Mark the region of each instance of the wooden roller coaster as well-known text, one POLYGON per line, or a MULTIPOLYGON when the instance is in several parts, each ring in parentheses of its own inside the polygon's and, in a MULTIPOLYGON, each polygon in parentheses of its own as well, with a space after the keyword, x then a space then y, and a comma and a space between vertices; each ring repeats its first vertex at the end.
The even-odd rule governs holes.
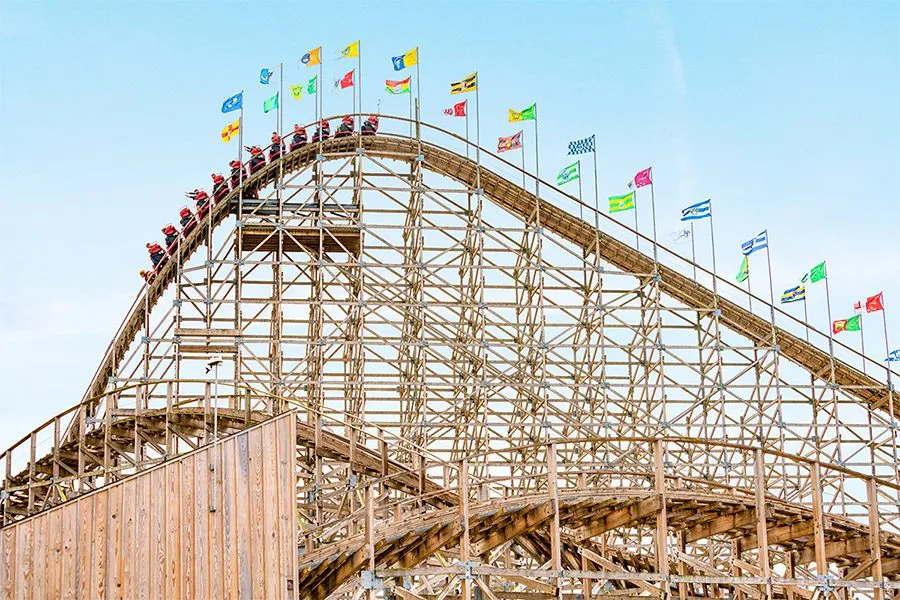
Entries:
POLYGON ((383 117, 379 135, 326 140, 291 152, 248 177, 181 240, 137 297, 105 354, 81 402, 43 424, 1 455, 0 597, 305 598, 590 598, 603 595, 693 598, 900 598, 900 469, 897 452, 900 400, 884 367, 510 164, 441 129, 417 122, 411 137, 407 119, 383 117), (209 374, 205 363, 215 354, 224 361, 209 374))

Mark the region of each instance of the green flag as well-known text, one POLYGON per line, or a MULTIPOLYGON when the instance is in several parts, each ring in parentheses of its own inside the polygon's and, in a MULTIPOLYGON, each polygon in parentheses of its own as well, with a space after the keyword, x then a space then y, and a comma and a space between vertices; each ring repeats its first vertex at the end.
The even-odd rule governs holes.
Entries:
POLYGON ((746 282, 749 277, 749 263, 748 256, 744 255, 739 272, 736 277, 736 280, 740 283, 746 282))
POLYGON ((536 103, 520 111, 516 111, 512 109, 508 109, 508 118, 509 122, 515 122, 527 120, 536 120, 536 103))
POLYGON ((823 262, 815 266, 810 270, 809 275, 809 282, 814 283, 821 280, 826 279, 826 264, 823 260, 823 262))
POLYGON ((312 77, 314 78, 309 79, 307 86, 307 94, 315 94, 316 92, 317 76, 312 77))
POLYGON ((848 331, 859 331, 861 328, 861 315, 857 315, 847 320, 846 329, 848 331))
POLYGON ((276 94, 269 98, 265 100, 263 105, 264 113, 267 113, 278 108, 279 104, 278 94, 276 91, 276 94))
POLYGON ((630 193, 618 196, 612 196, 608 198, 609 202, 609 212, 612 213, 635 209, 634 196, 634 192, 630 192, 630 193))
POLYGON ((558 174, 556 183, 559 186, 574 180, 579 179, 580 175, 579 170, 579 163, 577 162, 569 165, 562 169, 558 174))

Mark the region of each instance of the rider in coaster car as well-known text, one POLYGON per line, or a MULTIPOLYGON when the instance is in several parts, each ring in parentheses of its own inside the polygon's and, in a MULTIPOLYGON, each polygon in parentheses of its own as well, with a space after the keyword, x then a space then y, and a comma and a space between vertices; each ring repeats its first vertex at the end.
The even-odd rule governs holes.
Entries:
POLYGON ((312 141, 313 143, 317 142, 321 140, 323 141, 329 138, 330 134, 330 125, 328 121, 323 119, 320 123, 313 136, 312 141))
POLYGON ((161 246, 158 243, 154 242, 152 243, 147 243, 146 246, 152 263, 155 268, 160 266, 162 262, 165 257, 165 252, 161 246))
POLYGON ((211 176, 213 183, 213 196, 216 202, 220 201, 229 191, 225 179, 221 173, 212 173, 211 176))
POLYGON ((245 148, 250 152, 251 156, 249 163, 249 173, 252 175, 266 164, 265 156, 262 149, 258 146, 254 146, 245 148))
POLYGON ((165 243, 170 252, 177 243, 179 236, 178 230, 171 224, 169 224, 161 230, 165 237, 165 243))
POLYGON ((149 284, 152 284, 155 278, 155 274, 152 270, 150 271, 141 269, 139 272, 140 276, 149 284))
POLYGON ((246 169, 242 169, 240 161, 236 160, 232 160, 229 164, 230 168, 231 166, 230 180, 232 191, 238 188, 241 182, 241 175, 243 170, 243 180, 246 180, 247 176, 246 169))
POLYGON ((354 128, 354 122, 352 116, 345 116, 342 120, 335 133, 335 138, 346 137, 352 135, 354 128))
POLYGON ((190 232, 197 223, 191 210, 187 207, 183 207, 179 213, 182 232, 185 236, 190 232))
POLYGON ((278 132, 273 132, 271 138, 271 143, 269 155, 269 161, 272 162, 277 159, 281 157, 284 152, 284 144, 281 136, 276 133, 278 132))
POLYGON ((186 195, 196 202, 197 213, 198 219, 202 219, 205 215, 209 208, 209 195, 202 189, 196 189, 186 195))
POLYGON ((372 115, 361 125, 361 134, 365 136, 368 135, 374 135, 377 131, 379 123, 378 116, 372 115))
POLYGON ((307 134, 305 128, 304 128, 297 124, 294 124, 294 132, 291 140, 290 147, 291 152, 306 145, 307 143, 307 134))

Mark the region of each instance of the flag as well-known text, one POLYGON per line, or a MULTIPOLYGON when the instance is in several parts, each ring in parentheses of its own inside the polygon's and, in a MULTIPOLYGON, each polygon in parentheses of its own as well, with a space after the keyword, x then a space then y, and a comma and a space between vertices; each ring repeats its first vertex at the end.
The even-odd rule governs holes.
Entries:
POLYGON ((405 94, 410 93, 410 77, 403 80, 385 80, 386 91, 391 94, 397 95, 398 94, 405 94))
POLYGON ((870 313, 884 310, 883 301, 883 292, 879 292, 879 293, 873 296, 867 298, 865 306, 868 313, 870 313))
POLYGON ((536 103, 518 112, 508 108, 508 118, 509 122, 515 122, 527 120, 536 120, 536 103))
POLYGON ((295 99, 299 99, 302 97, 303 87, 302 85, 291 85, 290 90, 292 94, 295 99))
POLYGON ((651 175, 651 171, 652 167, 648 167, 648 168, 637 173, 634 177, 633 181, 635 186, 638 188, 648 185, 652 185, 651 175))
POLYGON ((856 301, 854 304, 854 312, 858 315, 863 313, 863 306, 861 301, 856 301))
POLYGON ((263 68, 260 72, 259 80, 261 84, 269 85, 270 79, 273 74, 273 71, 267 68, 263 68))
POLYGON ((799 285, 784 292, 781 298, 781 303, 788 303, 800 301, 805 301, 806 297, 805 286, 799 285))
POLYGON ((859 331, 861 328, 860 324, 861 316, 857 315, 849 319, 835 320, 832 326, 833 334, 837 334, 843 331, 859 331))
POLYGON ((222 130, 221 135, 222 140, 225 144, 239 134, 240 128, 240 118, 234 122, 229 124, 222 130))
POLYGON ((895 350, 891 351, 885 361, 890 362, 900 362, 900 348, 895 350))
POLYGON ((685 221, 696 220, 711 217, 711 200, 708 199, 701 202, 690 206, 682 210, 682 214, 681 221, 685 221))
POLYGON ((279 104, 278 93, 277 93, 265 100, 263 105, 264 113, 267 113, 278 108, 279 104))
POLYGON ((557 175, 556 180, 556 184, 560 186, 580 178, 580 166, 578 162, 575 162, 563 168, 557 175))
POLYGON ((635 208, 634 197, 634 191, 627 194, 618 196, 612 196, 608 198, 609 202, 609 212, 614 213, 633 209, 635 208))
POLYGON ((498 147, 497 152, 500 153, 521 148, 522 146, 521 141, 522 131, 510 136, 498 138, 498 147))
POLYGON ((407 67, 415 65, 418 63, 418 46, 412 50, 400 56, 392 57, 393 68, 396 72, 404 69, 407 67))
POLYGON ((477 72, 474 72, 469 76, 457 82, 452 82, 450 94, 458 94, 465 93, 477 90, 477 72))
POLYGON ((317 80, 317 76, 312 77, 314 78, 309 79, 307 86, 307 94, 310 95, 316 94, 317 80))
POLYGON ((810 270, 809 275, 809 279, 810 283, 814 283, 827 278, 826 269, 826 264, 823 260, 823 262, 815 266, 810 270))
POLYGON ((595 151, 595 137, 593 134, 592 136, 578 140, 573 141, 568 143, 568 155, 576 155, 595 151))
POLYGON ((311 50, 302 56, 299 63, 308 67, 321 64, 321 47, 311 50))
POLYGON ((628 189, 635 189, 634 182, 634 180, 632 180, 628 182, 627 183, 626 185, 628 189))
POLYGON ((736 277, 736 279, 739 283, 743 283, 749 279, 749 261, 747 256, 745 255, 742 260, 739 272, 736 277))
POLYGON ((749 241, 742 244, 742 251, 745 256, 749 255, 759 250, 767 248, 767 230, 765 230, 749 241))
POLYGON ((463 101, 455 104, 450 108, 444 109, 443 114, 448 116, 465 117, 466 115, 466 107, 467 101, 463 101))
POLYGON ((232 111, 242 109, 242 92, 241 92, 231 97, 228 98, 223 102, 221 110, 222 113, 227 113, 232 111))
POLYGON ((353 80, 354 70, 352 70, 347 73, 341 78, 335 80, 334 87, 337 88, 344 89, 354 86, 353 80))
POLYGON ((358 57, 360 56, 359 51, 360 42, 356 41, 347 46, 341 53, 341 58, 347 58, 358 57))
POLYGON ((690 237, 691 233, 690 229, 685 228, 679 231, 673 232, 670 237, 673 242, 676 242, 686 238, 690 237))

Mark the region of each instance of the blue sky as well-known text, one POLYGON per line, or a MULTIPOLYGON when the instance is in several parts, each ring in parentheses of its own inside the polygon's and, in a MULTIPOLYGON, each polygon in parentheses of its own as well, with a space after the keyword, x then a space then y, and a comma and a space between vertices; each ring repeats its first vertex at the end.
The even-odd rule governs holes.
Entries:
MULTIPOLYGON (((423 119, 449 125, 439 112, 451 103, 447 84, 479 70, 483 144, 518 130, 505 122, 506 109, 539 103, 541 172, 546 178, 566 164, 566 142, 593 133, 598 135, 601 195, 620 193, 635 171, 653 164, 661 240, 678 227, 678 209, 709 196, 715 201, 719 273, 731 276, 740 262, 739 245, 766 227, 770 235, 776 292, 791 286, 807 268, 827 258, 835 316, 850 316, 853 300, 884 289, 887 307, 900 306, 897 170, 900 154, 900 4, 893 2, 742 3, 456 2, 307 3, 167 2, 0 2, 0 160, 3 216, 0 226, 0 448, 78 400, 141 282, 135 273, 146 265, 145 241, 158 239, 160 226, 175 220, 185 190, 208 185, 211 170, 224 170, 235 149, 217 139, 227 119, 218 110, 224 97, 246 88, 248 140, 266 141, 275 119, 260 110, 268 91, 257 83, 259 68, 285 63, 285 83, 300 83, 311 74, 296 63, 309 48, 324 46, 326 83, 350 68, 330 58, 354 38, 363 40, 363 109, 404 113, 407 101, 383 94, 384 78, 396 78, 389 57, 420 46, 423 119)), ((287 100, 285 122, 312 120, 312 102, 287 100)), ((810 292, 810 319, 822 329, 828 326, 820 291, 810 292)), ((350 109, 349 96, 329 92, 324 97, 326 113, 350 109)), ((900 311, 893 311, 890 336, 900 347, 900 311)), ((872 332, 865 341, 883 359, 881 333, 872 332)), ((869 317, 870 329, 880 329, 880 320, 869 317)))

